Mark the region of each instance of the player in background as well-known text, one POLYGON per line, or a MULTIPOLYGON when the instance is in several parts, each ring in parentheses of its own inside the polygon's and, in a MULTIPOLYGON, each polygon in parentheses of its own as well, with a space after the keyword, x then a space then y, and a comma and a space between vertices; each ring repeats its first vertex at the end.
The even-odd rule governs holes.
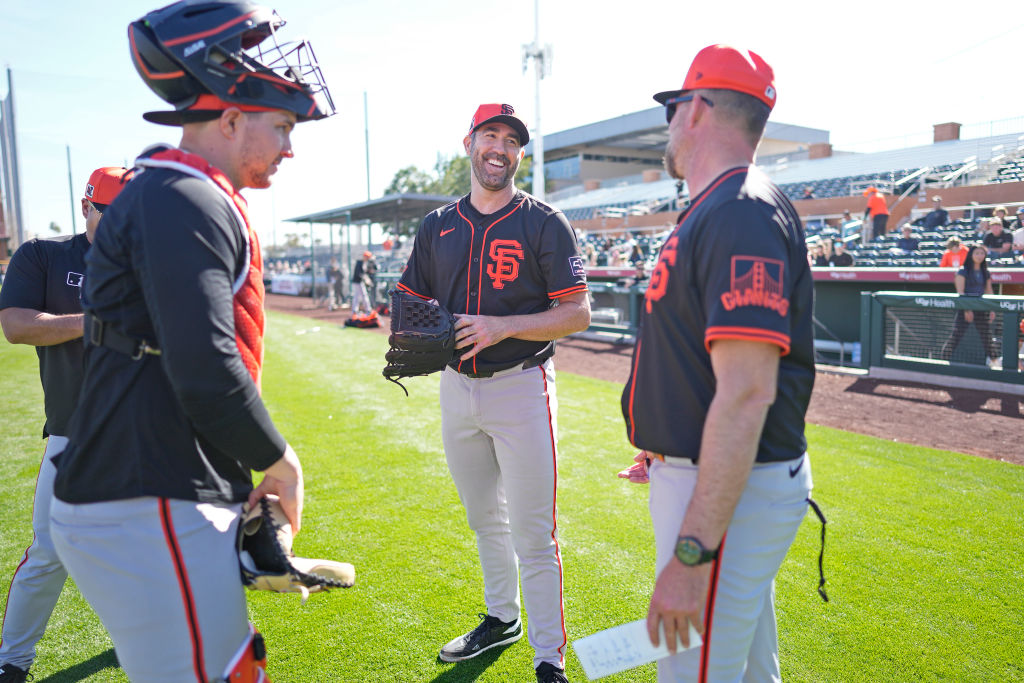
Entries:
POLYGON ((77 401, 83 378, 83 315, 79 296, 85 271, 85 258, 105 210, 132 176, 132 171, 121 167, 98 168, 90 175, 81 204, 86 232, 77 235, 48 239, 35 239, 23 244, 13 256, 0 296, 0 324, 8 341, 36 346, 44 395, 45 422, 42 433, 47 442, 36 483, 32 521, 33 539, 13 577, 7 598, 0 641, 0 683, 21 683, 35 658, 35 647, 42 635, 68 575, 55 553, 49 531, 49 512, 55 469, 51 459, 67 445, 67 426, 77 401))
POLYGON ((553 362, 554 340, 589 327, 590 313, 585 274, 574 231, 561 212, 518 190, 513 181, 530 135, 525 124, 508 104, 481 104, 463 141, 473 169, 470 194, 427 215, 421 223, 408 264, 397 287, 425 299, 435 299, 456 316, 457 346, 462 355, 442 372, 440 391, 443 439, 447 463, 477 542, 484 580, 486 613, 478 627, 448 643, 439 652, 443 662, 461 661, 521 638, 519 587, 520 573, 537 680, 546 683, 564 681, 566 637, 556 518, 557 448, 555 376, 553 362))
POLYGON ((148 86, 175 109, 143 115, 151 122, 182 127, 180 147, 153 146, 136 159, 137 175, 106 212, 103 226, 88 256, 83 301, 86 326, 85 378, 67 449, 58 456, 50 528, 59 557, 111 635, 121 667, 134 683, 264 679, 265 648, 248 620, 235 543, 241 507, 271 493, 277 495, 295 533, 300 529, 304 477, 296 454, 274 426, 259 394, 264 324, 261 250, 240 189, 269 187, 280 162, 293 156, 290 135, 296 123, 330 116, 334 109, 308 43, 277 43, 283 20, 272 10, 245 0, 182 1, 149 13, 128 27, 132 62, 148 86), (254 490, 251 469, 265 472, 254 490))
MULTIPOLYGON (((664 165, 672 177, 687 180, 691 200, 663 247, 647 290, 631 373, 621 399, 629 441, 642 450, 637 459, 651 462, 649 506, 655 532, 657 577, 647 616, 648 634, 656 646, 664 636, 673 655, 658 662, 659 681, 779 681, 773 580, 804 516, 811 485, 803 420, 814 380, 812 337, 812 283, 801 221, 789 200, 752 162, 775 97, 772 68, 755 53, 715 44, 697 53, 680 90, 658 93, 654 99, 665 106, 670 129, 664 165), (688 646, 690 625, 703 635, 703 646, 677 652, 677 636, 688 646)), ((642 463, 619 475, 643 482, 642 463)))

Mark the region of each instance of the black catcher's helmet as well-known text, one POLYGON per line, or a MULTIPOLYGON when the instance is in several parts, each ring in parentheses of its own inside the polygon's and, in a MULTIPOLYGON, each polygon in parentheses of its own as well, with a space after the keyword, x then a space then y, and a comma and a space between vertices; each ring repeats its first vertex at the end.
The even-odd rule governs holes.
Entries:
POLYGON ((146 84, 160 97, 175 107, 173 112, 147 112, 143 118, 155 123, 174 125, 214 118, 220 110, 207 109, 199 99, 201 95, 212 95, 221 100, 241 106, 292 111, 302 121, 324 118, 336 112, 311 46, 305 41, 278 43, 277 32, 285 23, 274 10, 247 0, 182 0, 150 13, 129 25, 128 32, 133 63, 146 84))

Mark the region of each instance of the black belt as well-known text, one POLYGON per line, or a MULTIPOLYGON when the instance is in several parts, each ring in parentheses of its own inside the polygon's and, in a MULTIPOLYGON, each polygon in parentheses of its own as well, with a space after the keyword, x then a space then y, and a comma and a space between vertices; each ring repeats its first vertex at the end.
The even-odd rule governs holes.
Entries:
MULTIPOLYGON (((548 360, 551 356, 538 356, 532 357, 521 363, 514 364, 510 366, 493 370, 476 373, 460 373, 470 378, 491 378, 495 373, 519 367, 521 366, 524 370, 540 366, 548 360)), ((452 368, 458 370, 455 366, 452 368)))
POLYGON ((145 355, 161 356, 161 350, 151 345, 144 339, 138 339, 125 335, 108 324, 92 315, 87 313, 84 318, 84 336, 87 343, 98 347, 102 346, 129 356, 134 360, 139 360, 145 355))

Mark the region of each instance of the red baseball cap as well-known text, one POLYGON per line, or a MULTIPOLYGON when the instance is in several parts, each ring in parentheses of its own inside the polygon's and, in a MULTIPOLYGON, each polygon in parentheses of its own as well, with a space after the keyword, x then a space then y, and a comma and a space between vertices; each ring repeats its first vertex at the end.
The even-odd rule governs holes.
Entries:
POLYGON ((95 205, 104 208, 113 201, 133 175, 133 170, 122 167, 102 167, 93 171, 86 186, 85 193, 85 198, 95 205))
POLYGON ((730 90, 750 95, 758 99, 772 109, 776 102, 776 94, 773 70, 760 56, 753 52, 725 45, 715 44, 702 49, 695 57, 686 75, 682 89, 661 92, 653 96, 662 105, 668 100, 690 90, 701 89, 717 89, 730 90))
POLYGON ((481 104, 476 111, 471 121, 469 131, 470 135, 478 128, 487 123, 495 121, 509 125, 520 135, 520 146, 525 146, 529 141, 530 137, 525 122, 515 114, 514 108, 508 104, 490 103, 492 104, 481 104))

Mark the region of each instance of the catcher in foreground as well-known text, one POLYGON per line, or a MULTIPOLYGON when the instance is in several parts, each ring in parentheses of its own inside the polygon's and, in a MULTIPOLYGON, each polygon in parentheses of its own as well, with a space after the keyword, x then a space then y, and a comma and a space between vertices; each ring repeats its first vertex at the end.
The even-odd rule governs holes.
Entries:
POLYGON ((352 564, 323 559, 312 559, 295 557, 292 550, 292 528, 276 496, 267 495, 245 512, 239 527, 238 542, 239 560, 243 583, 251 590, 267 590, 280 593, 301 592, 303 604, 310 594, 338 587, 349 588, 355 583, 355 571, 352 564))
POLYGON ((383 371, 384 377, 400 386, 408 397, 408 392, 398 380, 406 377, 426 375, 442 370, 456 357, 456 321, 455 316, 438 304, 395 289, 391 294, 391 333, 389 337, 390 350, 384 354, 388 364, 383 371))

